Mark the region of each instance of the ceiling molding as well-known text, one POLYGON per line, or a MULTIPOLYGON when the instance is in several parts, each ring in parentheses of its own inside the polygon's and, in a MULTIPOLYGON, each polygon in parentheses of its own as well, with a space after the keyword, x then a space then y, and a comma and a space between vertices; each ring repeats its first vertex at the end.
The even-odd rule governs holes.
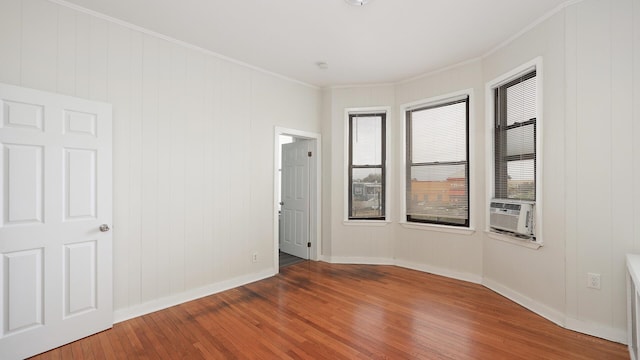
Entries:
POLYGON ((243 67, 294 83, 318 90, 320 87, 277 73, 235 59, 195 45, 174 38, 145 28, 107 15, 102 13, 85 8, 68 2, 64 0, 48 0, 49 2, 98 18, 124 27, 128 29, 161 39, 189 49, 194 50, 243 67))
POLYGON ((515 34, 511 36, 507 39, 481 56, 483 59, 491 55, 496 52, 505 47, 540 24, 556 14, 562 11, 569 6, 570 6, 581 2, 585 0, 570 0, 561 4, 540 17, 530 24, 515 34))
POLYGON ((46 0, 52 3, 119 25, 131 30, 161 39, 189 49, 197 51, 234 64, 290 82, 314 89, 339 89, 363 87, 374 87, 393 86, 411 82, 470 64, 484 59, 510 44, 549 18, 562 11, 569 6, 582 2, 583 0, 569 0, 559 5, 534 21, 522 29, 482 55, 434 70, 419 74, 408 78, 386 83, 376 83, 370 84, 364 83, 348 85, 322 86, 318 86, 253 65, 192 44, 172 37, 107 15, 69 2, 64 0, 46 0))

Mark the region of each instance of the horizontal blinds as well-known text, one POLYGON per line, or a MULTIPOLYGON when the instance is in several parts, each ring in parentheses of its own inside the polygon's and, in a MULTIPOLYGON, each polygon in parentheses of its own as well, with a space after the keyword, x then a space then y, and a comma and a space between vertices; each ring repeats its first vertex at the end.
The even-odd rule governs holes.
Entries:
POLYGON ((536 72, 533 71, 496 89, 497 112, 495 137, 496 143, 495 165, 496 169, 496 197, 503 198, 535 201, 536 150, 535 146, 536 132, 536 99, 537 80, 536 72))
POLYGON ((408 221, 464 226, 469 225, 468 197, 468 96, 432 105, 419 107, 407 111, 407 161, 406 212, 408 221))
POLYGON ((349 219, 384 219, 385 185, 385 170, 384 166, 385 158, 385 114, 373 113, 360 113, 358 114, 350 114, 349 121, 349 219))

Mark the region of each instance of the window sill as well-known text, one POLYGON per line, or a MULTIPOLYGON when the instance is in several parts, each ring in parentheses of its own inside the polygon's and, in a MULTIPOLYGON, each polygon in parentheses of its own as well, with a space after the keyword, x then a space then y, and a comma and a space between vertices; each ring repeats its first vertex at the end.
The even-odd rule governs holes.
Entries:
POLYGON ((421 230, 433 231, 450 233, 466 235, 471 235, 475 233, 475 229, 471 228, 462 228, 444 225, 428 224, 416 223, 412 223, 404 221, 405 222, 400 222, 401 226, 408 229, 421 230))
POLYGON ((512 236, 501 234, 486 230, 485 232, 489 238, 513 244, 536 250, 543 246, 542 243, 524 239, 520 239, 512 236))
POLYGON ((343 224, 349 226, 386 226, 391 223, 390 221, 386 220, 345 220, 344 219, 343 224))

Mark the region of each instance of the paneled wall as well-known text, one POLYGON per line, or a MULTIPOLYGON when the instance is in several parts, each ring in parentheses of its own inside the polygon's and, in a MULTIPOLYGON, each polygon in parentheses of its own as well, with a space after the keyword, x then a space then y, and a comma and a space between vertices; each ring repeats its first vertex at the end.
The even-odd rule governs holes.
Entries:
MULTIPOLYGON (((330 157, 325 152, 325 158, 330 158, 330 169, 325 175, 325 184, 330 185, 330 191, 325 193, 325 207, 330 207, 331 211, 325 221, 330 221, 330 226, 324 230, 324 241, 331 250, 326 258, 331 261, 338 262, 375 262, 388 263, 393 256, 393 225, 389 223, 385 225, 369 226, 346 222, 345 205, 346 174, 345 150, 345 109, 389 106, 394 103, 394 87, 389 85, 382 86, 343 88, 333 89, 324 94, 329 103, 325 102, 326 112, 330 114, 330 122, 324 125, 324 132, 329 132, 329 136, 323 135, 325 142, 330 150, 330 157)), ((388 214, 391 218, 395 217, 394 204, 394 188, 393 177, 389 177, 390 181, 389 188, 391 192, 388 198, 392 203, 387 205, 388 214)), ((388 129, 393 128, 398 120, 392 110, 387 116, 388 129)), ((387 172, 392 175, 397 171, 395 161, 387 160, 387 172)), ((393 148, 394 142, 392 137, 387 146, 393 148)))
POLYGON ((567 101, 565 126, 566 132, 566 177, 567 301, 566 308, 569 318, 580 326, 598 329, 604 327, 623 333, 626 326, 626 293, 624 257, 626 252, 640 252, 640 192, 636 189, 640 181, 640 47, 640 0, 591 1, 580 2, 566 10, 566 93, 567 101), (601 290, 586 288, 587 272, 602 274, 601 290))
MULTIPOLYGON (((394 91, 383 100, 395 99, 394 103, 378 104, 394 106, 394 150, 391 177, 397 186, 391 191, 393 251, 388 256, 389 262, 455 277, 477 280, 552 320, 569 328, 621 342, 626 341, 625 252, 640 252, 640 138, 640 0, 585 0, 572 3, 532 26, 507 44, 475 61, 394 85, 394 91), (476 195, 472 194, 471 216, 476 218, 476 233, 469 235, 405 228, 398 224, 400 197, 397 172, 402 171, 400 113, 401 104, 472 87, 475 97, 476 132, 471 161, 477 162, 471 181, 476 182, 476 195), (496 240, 485 235, 486 170, 484 92, 486 83, 539 56, 542 56, 543 106, 542 190, 544 247, 536 250, 496 240), (602 274, 601 290, 587 288, 587 272, 602 274)), ((344 185, 340 177, 344 164, 342 145, 344 108, 362 105, 361 96, 378 90, 379 86, 327 90, 333 107, 331 127, 332 171, 339 173, 331 181, 332 221, 330 233, 333 257, 364 255, 366 244, 347 237, 371 238, 371 248, 377 249, 381 232, 374 227, 364 227, 346 233, 341 218, 344 185)), ((384 256, 385 252, 377 252, 374 257, 384 256)))
POLYGON ((233 63, 201 51, 43 0, 3 0, 0 4, 0 82, 113 103, 114 145, 114 305, 119 312, 190 293, 200 288, 261 274, 273 274, 273 141, 274 125, 319 133, 321 92, 317 89, 233 63), (257 264, 250 261, 253 253, 260 254, 257 264))
POLYGON ((565 139, 564 115, 565 105, 564 10, 540 23, 509 44, 483 59, 483 81, 488 82, 537 57, 542 57, 542 68, 539 72, 542 83, 542 116, 541 123, 542 131, 538 133, 542 138, 541 160, 538 164, 537 171, 542 171, 542 193, 536 195, 542 202, 542 234, 543 247, 536 250, 485 237, 483 247, 483 281, 492 288, 521 302, 558 323, 564 323, 565 289, 565 233, 564 212, 565 179, 562 172, 565 167, 564 145, 565 139))
POLYGON ((439 231, 433 227, 421 227, 400 225, 396 224, 395 229, 394 256, 401 265, 476 282, 480 282, 482 271, 482 231, 484 224, 484 173, 485 156, 484 147, 484 97, 482 77, 482 62, 478 60, 447 70, 396 85, 396 111, 398 120, 393 128, 396 140, 395 153, 393 157, 399 168, 396 176, 398 185, 394 191, 398 212, 400 211, 400 199, 407 195, 400 190, 400 164, 404 164, 403 153, 403 140, 405 136, 401 122, 405 119, 401 106, 461 91, 470 90, 469 160, 470 206, 470 224, 477 232, 461 235, 457 233, 439 231))

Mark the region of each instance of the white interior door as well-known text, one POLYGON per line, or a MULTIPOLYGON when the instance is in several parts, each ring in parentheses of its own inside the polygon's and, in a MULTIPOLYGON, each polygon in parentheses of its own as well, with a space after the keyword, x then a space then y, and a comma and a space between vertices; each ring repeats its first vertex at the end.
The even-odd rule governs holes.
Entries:
POLYGON ((110 230, 100 225, 110 226, 112 218, 112 130, 110 105, 35 90, 0 84, 0 184, 2 204, 0 211, 0 309, 0 354, 3 359, 19 359, 37 354, 111 327, 113 322, 112 297, 112 238, 110 230))
POLYGON ((309 213, 310 209, 309 188, 309 162, 310 141, 304 140, 282 145, 282 161, 281 222, 281 237, 280 251, 305 259, 309 259, 309 213))

